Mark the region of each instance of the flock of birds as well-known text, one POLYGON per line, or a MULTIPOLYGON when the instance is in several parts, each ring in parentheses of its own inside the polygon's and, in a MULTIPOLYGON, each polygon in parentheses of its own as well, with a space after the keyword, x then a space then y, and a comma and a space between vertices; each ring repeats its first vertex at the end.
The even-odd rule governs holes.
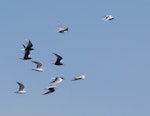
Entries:
MULTIPOLYGON (((34 50, 32 42, 29 40, 24 41, 26 42, 25 45, 23 43, 23 48, 22 50, 24 51, 24 55, 23 58, 19 58, 23 60, 29 60, 33 58, 30 57, 30 53, 33 49, 34 50)), ((57 85, 57 84, 61 83, 64 79, 63 77, 56 77, 54 78, 53 78, 49 87, 45 88, 47 91, 42 95, 44 95, 55 92, 57 85)), ((34 71, 43 72, 44 70, 42 66, 42 63, 35 61, 31 61, 36 64, 36 68, 31 69, 34 71)), ((18 85, 19 86, 18 91, 17 91, 14 93, 22 94, 26 93, 24 84, 20 83, 21 82, 16 82, 18 85)), ((55 62, 52 64, 59 66, 63 65, 62 60, 63 58, 59 55, 55 53, 53 53, 57 58, 55 62)), ((68 31, 68 27, 64 27, 60 24, 59 26, 58 24, 58 31, 56 32, 60 33, 64 33, 68 31)), ((106 16, 101 19, 105 21, 113 20, 115 18, 111 15, 106 15, 106 16)), ((84 79, 87 77, 84 75, 79 75, 81 76, 73 77, 75 78, 71 81, 75 81, 84 79)))

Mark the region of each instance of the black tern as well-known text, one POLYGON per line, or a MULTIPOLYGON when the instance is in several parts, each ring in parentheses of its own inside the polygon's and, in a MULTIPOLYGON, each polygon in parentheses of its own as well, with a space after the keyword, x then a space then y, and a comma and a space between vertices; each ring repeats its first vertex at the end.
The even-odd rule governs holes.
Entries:
POLYGON ((30 40, 26 40, 26 45, 23 45, 24 48, 22 49, 26 51, 27 49, 27 51, 30 50, 35 50, 31 47, 33 47, 33 45, 31 41, 30 40))
POLYGON ((54 64, 57 65, 63 65, 62 60, 63 58, 59 55, 55 53, 53 53, 57 58, 57 59, 54 64))
POLYGON ((48 90, 47 92, 42 95, 44 95, 49 94, 55 92, 56 88, 56 86, 51 86, 45 89, 48 90))

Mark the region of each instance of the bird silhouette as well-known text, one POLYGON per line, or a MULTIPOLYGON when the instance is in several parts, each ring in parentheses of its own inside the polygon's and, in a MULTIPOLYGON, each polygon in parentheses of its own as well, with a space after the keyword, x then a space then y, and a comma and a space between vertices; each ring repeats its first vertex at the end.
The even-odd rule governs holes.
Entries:
POLYGON ((63 58, 59 55, 55 53, 53 53, 57 58, 54 64, 57 65, 63 65, 62 60, 63 58))

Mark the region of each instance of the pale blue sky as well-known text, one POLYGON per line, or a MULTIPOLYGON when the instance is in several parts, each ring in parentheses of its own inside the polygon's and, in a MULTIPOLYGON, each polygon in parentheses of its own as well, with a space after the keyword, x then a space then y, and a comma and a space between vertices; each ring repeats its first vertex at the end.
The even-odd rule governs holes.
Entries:
POLYGON ((150 9, 150 0, 128 0, 124 1, 116 0, 93 0, 85 1, 77 0, 73 1, 67 0, 56 1, 44 0, 27 0, 23 1, 17 0, 10 1, 6 0, 0 0, 0 17, 1 58, 0 62, 1 66, 0 81, 0 89, 1 93, 0 106, 0 115, 3 116, 72 116, 126 116, 150 116, 150 90, 150 35, 150 17, 149 13, 150 9), (34 49, 31 53, 32 60, 40 61, 45 69, 45 72, 40 73, 30 70, 36 65, 29 61, 25 61, 18 59, 24 56, 23 55, 21 50, 26 38, 32 41, 34 49), (44 88, 48 86, 53 76, 62 76, 66 79, 58 85, 56 92, 45 96, 41 94, 45 92, 44 88), (63 61, 65 65, 60 67, 51 64, 56 58, 52 53, 54 52, 59 54, 64 58, 63 61), (18 88, 16 81, 24 83, 26 88, 27 93, 23 95, 19 95, 14 93, 18 88), (57 33, 57 26, 60 21, 65 26, 69 27, 69 32, 64 34, 57 33), (100 19, 107 14, 112 14, 115 18, 115 20, 105 22, 100 19), (87 79, 80 81, 72 82, 72 78, 81 74, 85 74, 87 79))

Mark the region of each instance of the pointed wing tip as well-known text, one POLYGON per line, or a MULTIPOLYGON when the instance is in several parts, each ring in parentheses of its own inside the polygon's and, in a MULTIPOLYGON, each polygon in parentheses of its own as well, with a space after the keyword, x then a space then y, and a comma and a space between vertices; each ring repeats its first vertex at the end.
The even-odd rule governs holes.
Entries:
POLYGON ((56 53, 52 53, 52 54, 56 56, 56 53))

